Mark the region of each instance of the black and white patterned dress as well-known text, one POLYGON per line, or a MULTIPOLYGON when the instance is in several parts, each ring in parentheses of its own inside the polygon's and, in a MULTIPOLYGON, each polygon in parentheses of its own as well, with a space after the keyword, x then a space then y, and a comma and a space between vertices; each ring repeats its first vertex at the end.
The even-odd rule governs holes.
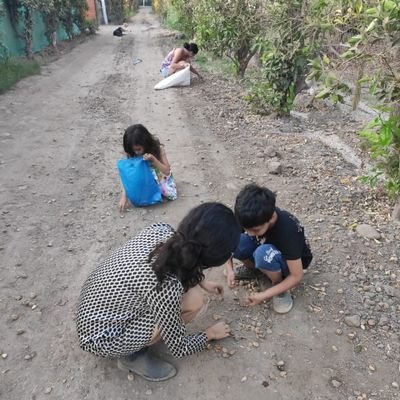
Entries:
POLYGON ((154 223, 112 254, 91 273, 84 284, 79 300, 77 318, 77 328, 81 348, 99 356, 110 357, 126 356, 148 345, 157 326, 160 330, 162 338, 174 357, 183 357, 204 350, 207 343, 206 333, 187 335, 185 325, 181 316, 181 299, 183 292, 182 284, 177 278, 170 276, 164 281, 160 291, 156 292, 157 278, 148 261, 149 255, 156 245, 166 241, 173 235, 174 231, 170 224, 154 223))

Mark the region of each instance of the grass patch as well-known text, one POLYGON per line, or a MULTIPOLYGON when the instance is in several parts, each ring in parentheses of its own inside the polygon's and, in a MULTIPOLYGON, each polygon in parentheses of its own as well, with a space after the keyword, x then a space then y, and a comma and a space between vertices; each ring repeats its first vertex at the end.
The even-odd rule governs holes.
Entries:
POLYGON ((165 16, 164 20, 164 24, 169 28, 174 30, 181 31, 182 27, 178 12, 176 10, 174 7, 169 7, 165 16))
POLYGON ((38 62, 34 60, 29 60, 21 58, 9 58, 7 59, 0 59, 0 94, 4 93, 9 89, 16 83, 26 77, 40 73, 40 66, 38 62))
POLYGON ((234 73, 233 63, 225 57, 218 57, 214 55, 209 52, 200 49, 198 53, 195 58, 195 62, 203 72, 214 73, 227 76, 232 77, 234 73))

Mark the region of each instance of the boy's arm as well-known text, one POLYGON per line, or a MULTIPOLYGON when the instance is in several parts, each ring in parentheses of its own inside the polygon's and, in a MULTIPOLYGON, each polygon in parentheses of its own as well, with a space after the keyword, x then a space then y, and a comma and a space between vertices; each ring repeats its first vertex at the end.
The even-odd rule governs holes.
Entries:
POLYGON ((302 279, 304 275, 303 267, 301 258, 294 260, 287 260, 287 264, 290 272, 289 276, 282 281, 278 284, 262 292, 250 294, 248 297, 248 305, 253 306, 260 303, 265 300, 268 300, 275 296, 280 294, 298 285, 302 279))

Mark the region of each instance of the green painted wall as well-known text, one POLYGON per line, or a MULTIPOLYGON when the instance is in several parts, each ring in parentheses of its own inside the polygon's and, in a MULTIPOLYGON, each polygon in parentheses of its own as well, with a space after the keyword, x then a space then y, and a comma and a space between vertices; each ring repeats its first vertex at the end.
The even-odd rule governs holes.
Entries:
MULTIPOLYGON (((0 52, 4 53, 4 46, 8 49, 8 53, 12 56, 24 56, 25 54, 24 48, 26 47, 23 39, 19 38, 12 26, 9 15, 4 4, 4 0, 0 0, 0 44, 4 45, 0 46, 0 52)), ((33 51, 36 52, 40 51, 49 45, 48 41, 45 35, 46 28, 42 16, 40 12, 35 12, 33 16, 33 51)), ((68 39, 67 35, 63 27, 61 25, 57 32, 57 37, 58 41, 62 41, 68 39)), ((20 22, 18 29, 19 32, 23 32, 24 26, 20 22)), ((80 34, 79 29, 75 25, 74 30, 74 34, 80 34)))

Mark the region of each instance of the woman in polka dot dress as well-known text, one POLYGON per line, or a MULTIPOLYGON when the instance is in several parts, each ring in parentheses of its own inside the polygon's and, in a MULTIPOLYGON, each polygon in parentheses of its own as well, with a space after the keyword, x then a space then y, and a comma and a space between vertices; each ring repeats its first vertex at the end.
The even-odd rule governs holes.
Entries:
POLYGON ((149 226, 102 262, 89 276, 83 286, 78 304, 77 327, 81 348, 98 356, 118 358, 119 367, 133 372, 151 381, 162 381, 174 376, 177 372, 172 365, 156 356, 149 348, 161 339, 165 342, 173 356, 182 357, 204 350, 209 341, 228 337, 230 330, 226 323, 220 322, 197 334, 187 335, 185 324, 199 314, 204 307, 202 289, 212 294, 223 294, 223 286, 204 279, 203 269, 224 264, 238 245, 241 229, 231 210, 221 203, 205 203, 193 209, 181 222, 176 232, 169 224, 156 223, 149 226))

